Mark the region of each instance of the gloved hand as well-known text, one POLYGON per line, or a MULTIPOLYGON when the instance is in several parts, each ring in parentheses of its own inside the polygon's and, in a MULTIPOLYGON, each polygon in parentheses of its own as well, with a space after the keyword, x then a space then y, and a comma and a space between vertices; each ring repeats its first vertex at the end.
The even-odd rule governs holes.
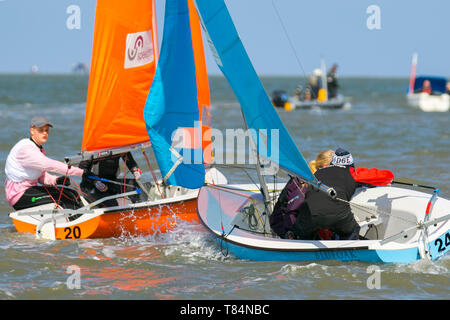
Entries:
POLYGON ((56 179, 56 184, 59 185, 63 185, 64 182, 64 186, 69 186, 71 183, 69 177, 65 176, 61 176, 56 179))
POLYGON ((90 171, 92 167, 92 163, 93 164, 91 160, 84 160, 86 161, 81 161, 78 166, 79 168, 84 170, 86 171, 90 171))
POLYGON ((106 192, 108 190, 108 186, 102 182, 100 181, 95 181, 95 183, 94 184, 97 189, 101 192, 106 192))
POLYGON ((87 177, 93 174, 87 169, 84 169, 83 172, 82 178, 82 182, 87 181, 90 179, 87 177))
POLYGON ((142 172, 139 168, 134 168, 133 170, 133 174, 136 180, 139 180, 141 178, 142 172))

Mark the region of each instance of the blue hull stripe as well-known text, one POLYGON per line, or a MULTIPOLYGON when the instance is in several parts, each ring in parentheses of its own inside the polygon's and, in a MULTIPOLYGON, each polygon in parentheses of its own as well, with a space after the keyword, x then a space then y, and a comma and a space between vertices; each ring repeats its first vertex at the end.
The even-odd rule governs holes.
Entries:
POLYGON ((337 250, 333 249, 323 250, 324 249, 314 250, 292 250, 288 251, 274 250, 268 250, 246 247, 232 243, 221 238, 217 238, 218 242, 226 249, 241 259, 245 259, 259 261, 321 261, 326 260, 349 261, 361 261, 374 263, 379 262, 387 262, 408 263, 420 259, 418 248, 412 248, 397 250, 371 250, 363 248, 337 250))

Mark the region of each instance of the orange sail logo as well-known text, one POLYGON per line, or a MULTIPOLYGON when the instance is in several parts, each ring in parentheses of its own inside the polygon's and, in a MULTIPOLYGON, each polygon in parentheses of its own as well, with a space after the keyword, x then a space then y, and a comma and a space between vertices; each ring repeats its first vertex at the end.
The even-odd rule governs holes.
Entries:
POLYGON ((127 34, 124 68, 127 69, 142 66, 153 62, 154 59, 152 35, 151 30, 141 32, 127 34))

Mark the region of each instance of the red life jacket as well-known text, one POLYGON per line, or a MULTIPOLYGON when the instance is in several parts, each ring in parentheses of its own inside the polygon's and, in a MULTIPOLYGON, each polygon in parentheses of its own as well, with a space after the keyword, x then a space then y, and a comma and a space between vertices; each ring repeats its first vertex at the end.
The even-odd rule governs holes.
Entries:
POLYGON ((420 92, 431 94, 432 93, 432 89, 429 87, 427 88, 422 88, 422 91, 420 92))
POLYGON ((381 170, 374 168, 368 168, 360 167, 356 168, 350 167, 350 172, 356 182, 374 185, 375 186, 385 186, 391 183, 394 179, 394 175, 391 171, 383 169, 381 170))

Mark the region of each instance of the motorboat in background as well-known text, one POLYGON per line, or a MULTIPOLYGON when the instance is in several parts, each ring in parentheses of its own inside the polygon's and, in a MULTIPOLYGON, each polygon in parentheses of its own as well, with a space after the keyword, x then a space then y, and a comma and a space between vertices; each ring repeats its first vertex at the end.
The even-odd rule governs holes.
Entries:
POLYGON ((298 99, 297 97, 291 97, 291 104, 292 104, 291 108, 296 109, 310 109, 314 108, 327 109, 347 109, 351 107, 351 103, 347 100, 342 95, 338 95, 337 97, 325 100, 326 101, 312 100, 307 101, 298 99))
POLYGON ((321 69, 315 69, 312 74, 308 77, 308 82, 304 89, 300 84, 294 91, 292 96, 289 96, 287 92, 283 90, 273 90, 271 99, 274 106, 282 108, 287 111, 298 109, 309 109, 313 108, 328 109, 347 109, 351 107, 350 102, 341 94, 337 94, 337 82, 335 72, 338 65, 333 65, 332 68, 328 74, 326 74, 325 64, 323 60, 321 62, 321 69), (329 88, 328 84, 333 85, 333 88, 329 88))
POLYGON ((409 106, 420 109, 425 112, 445 112, 449 110, 450 106, 450 98, 449 94, 450 90, 447 79, 445 77, 433 76, 421 76, 417 77, 415 76, 417 63, 417 56, 416 52, 413 56, 409 88, 407 94, 407 102, 409 106))
POLYGON ((426 112, 444 112, 449 111, 450 105, 450 97, 448 93, 446 93, 446 86, 447 82, 446 78, 442 77, 430 76, 421 76, 416 78, 415 79, 413 89, 412 91, 408 91, 407 98, 408 105, 426 112), (428 80, 432 89, 431 93, 422 92, 423 84, 428 80))
POLYGON ((287 111, 291 111, 297 109, 311 109, 315 108, 324 109, 347 109, 351 107, 351 103, 343 96, 339 94, 334 98, 328 99, 324 101, 320 101, 316 99, 305 100, 298 96, 294 94, 293 96, 289 97, 287 92, 283 90, 274 90, 271 97, 273 105, 278 108, 282 108, 287 111))

